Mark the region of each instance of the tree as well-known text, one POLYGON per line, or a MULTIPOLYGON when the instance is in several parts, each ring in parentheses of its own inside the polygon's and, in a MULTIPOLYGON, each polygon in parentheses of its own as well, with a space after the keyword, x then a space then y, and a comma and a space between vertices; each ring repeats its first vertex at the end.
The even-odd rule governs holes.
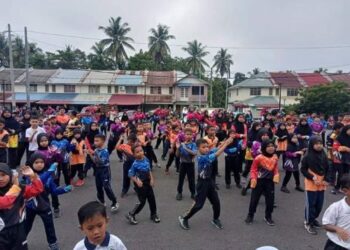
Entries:
POLYGON ((15 38, 12 45, 13 47, 13 62, 14 68, 23 68, 25 65, 25 49, 23 41, 20 37, 15 37, 15 38))
POLYGON ((45 62, 46 60, 45 55, 42 50, 42 49, 38 47, 35 43, 29 43, 29 64, 31 67, 40 69, 45 68, 45 62))
POLYGON ((129 70, 155 70, 157 66, 149 52, 144 52, 141 50, 137 53, 129 58, 128 67, 129 70))
POLYGON ((211 81, 212 87, 212 93, 210 93, 210 95, 213 94, 212 99, 213 102, 212 107, 215 108, 221 108, 225 107, 225 98, 223 98, 226 94, 227 79, 219 78, 215 78, 211 81))
POLYGON ((156 29, 153 28, 150 30, 151 34, 148 39, 149 41, 148 45, 150 54, 151 54, 154 60, 158 66, 159 69, 160 67, 162 62, 164 62, 165 57, 169 56, 170 54, 170 49, 167 43, 167 41, 171 39, 175 39, 175 36, 169 34, 169 28, 168 26, 159 24, 156 29))
POLYGON ((195 40, 191 42, 187 42, 188 46, 183 48, 183 50, 187 52, 190 56, 185 59, 187 64, 192 72, 194 74, 200 77, 200 76, 204 74, 205 70, 204 66, 205 66, 209 67, 208 63, 202 58, 206 56, 210 53, 204 50, 207 48, 204 46, 196 40, 195 40))
POLYGON ((115 20, 112 16, 109 20, 109 26, 104 27, 99 25, 99 29, 104 31, 108 38, 101 40, 101 43, 108 47, 107 49, 107 53, 114 57, 116 65, 120 68, 125 67, 125 62, 128 58, 125 48, 128 48, 134 51, 134 47, 129 43, 135 41, 126 35, 132 30, 127 23, 121 23, 121 17, 117 17, 115 20))
POLYGON ((56 57, 57 61, 57 65, 55 66, 65 69, 82 69, 86 68, 87 65, 86 60, 86 56, 84 52, 78 49, 73 50, 71 46, 66 46, 65 50, 57 50, 57 54, 56 57))
POLYGON ((9 65, 8 58, 8 41, 2 33, 0 33, 0 67, 3 66, 7 66, 9 65))
POLYGON ((233 85, 234 83, 234 85, 239 83, 247 79, 246 75, 244 73, 238 72, 236 73, 235 73, 233 85))
POLYGON ((92 49, 93 53, 89 54, 87 58, 88 58, 89 63, 89 67, 92 69, 101 70, 114 69, 115 67, 114 63, 112 59, 108 57, 108 54, 106 53, 105 46, 103 43, 99 42, 94 44, 91 49, 92 49))
POLYGON ((214 63, 213 67, 217 69, 216 70, 215 72, 220 74, 221 78, 226 74, 228 75, 228 78, 230 78, 230 69, 231 65, 233 65, 232 55, 227 53, 227 49, 225 49, 221 48, 214 57, 214 63))
POLYGON ((256 75, 260 73, 260 69, 256 67, 256 68, 253 69, 252 72, 248 72, 248 73, 251 77, 256 75))
POLYGON ((298 112, 303 113, 311 113, 315 112, 319 113, 323 113, 327 115, 335 115, 346 112, 350 111, 350 95, 347 89, 347 84, 339 82, 334 83, 325 85, 321 85, 310 88, 306 88, 300 92, 300 96, 302 96, 298 99, 300 102, 296 108, 298 112))
POLYGON ((314 71, 314 73, 327 73, 328 71, 328 69, 320 67, 320 68, 314 71))

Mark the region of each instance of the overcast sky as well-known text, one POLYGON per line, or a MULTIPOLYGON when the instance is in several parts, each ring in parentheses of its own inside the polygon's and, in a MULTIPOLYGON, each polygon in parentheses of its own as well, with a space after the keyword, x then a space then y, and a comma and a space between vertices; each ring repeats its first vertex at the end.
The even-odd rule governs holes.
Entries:
MULTIPOLYGON (((196 39, 206 46, 210 54, 206 59, 210 64, 219 47, 235 47, 228 50, 233 56, 234 61, 233 72, 241 71, 245 73, 256 67, 262 70, 274 71, 291 70, 308 72, 320 67, 327 67, 331 72, 342 68, 345 72, 350 72, 350 34, 349 30, 350 20, 350 1, 346 0, 192 0, 92 0, 32 0, 28 1, 12 0, 1 0, 0 31, 6 30, 8 22, 14 31, 23 33, 23 27, 27 26, 29 31, 36 31, 97 38, 104 38, 104 34, 97 27, 107 25, 109 17, 121 16, 124 22, 128 22, 131 28, 129 36, 139 43, 146 43, 150 28, 155 27, 159 23, 169 25, 170 33, 176 36, 176 40, 170 41, 172 56, 187 56, 181 48, 189 41, 196 39), (343 47, 339 48, 314 49, 314 47, 343 47), (281 48, 279 49, 256 49, 258 48, 281 48), (291 49, 299 46, 305 49, 291 49)), ((29 33, 29 41, 35 42, 46 51, 53 51, 64 48, 68 44, 88 52, 96 40, 84 39, 66 38, 29 33)), ((134 44, 136 50, 147 49, 147 45, 134 44)), ((135 53, 129 50, 129 55, 135 53)))

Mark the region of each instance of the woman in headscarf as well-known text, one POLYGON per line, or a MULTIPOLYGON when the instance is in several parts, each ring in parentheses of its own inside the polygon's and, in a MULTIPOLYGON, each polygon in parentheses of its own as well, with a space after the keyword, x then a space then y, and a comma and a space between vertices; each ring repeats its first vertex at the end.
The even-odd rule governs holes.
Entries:
POLYGON ((2 114, 2 116, 5 121, 5 128, 8 132, 9 133, 8 154, 8 165, 9 165, 11 169, 15 169, 17 167, 18 159, 17 153, 18 147, 18 135, 20 131, 20 125, 18 121, 14 118, 9 110, 5 109, 2 114))

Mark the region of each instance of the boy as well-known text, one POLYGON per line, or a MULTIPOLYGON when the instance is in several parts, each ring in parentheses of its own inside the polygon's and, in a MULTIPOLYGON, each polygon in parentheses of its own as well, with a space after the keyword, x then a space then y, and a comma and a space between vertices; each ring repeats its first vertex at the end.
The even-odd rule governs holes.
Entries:
POLYGON ((29 143, 27 158, 27 162, 29 160, 31 155, 36 151, 38 150, 37 135, 46 132, 42 127, 39 127, 39 120, 37 116, 32 116, 30 119, 30 123, 31 127, 27 129, 26 128, 26 132, 25 136, 27 140, 29 143))
POLYGON ((322 221, 323 226, 327 232, 328 240, 324 249, 327 250, 341 250, 350 249, 350 176, 347 174, 342 177, 340 181, 340 187, 345 196, 342 200, 334 203, 326 210, 324 215, 322 221))
POLYGON ((116 236, 107 232, 106 230, 108 223, 109 219, 106 213, 106 208, 100 203, 96 201, 92 201, 84 205, 79 209, 78 214, 78 218, 80 226, 81 231, 87 236, 75 245, 74 250, 81 250, 96 249, 105 250, 109 249, 118 250, 125 250, 127 249, 121 240, 116 236))
POLYGON ((118 211, 119 205, 117 202, 117 199, 111 187, 110 183, 111 179, 110 164, 109 154, 107 149, 104 146, 106 138, 103 134, 99 134, 94 137, 94 143, 95 149, 93 153, 89 153, 95 164, 96 165, 95 170, 95 180, 97 191, 97 197, 99 201, 103 204, 105 204, 104 191, 112 203, 111 208, 111 212, 114 213, 118 211))
MULTIPOLYGON (((202 139, 206 140, 209 148, 209 150, 211 150, 217 146, 219 141, 218 137, 216 137, 216 128, 213 126, 208 126, 207 129, 207 136, 206 136, 202 139)), ((216 190, 219 190, 219 188, 216 182, 216 177, 218 173, 218 162, 216 158, 212 163, 212 167, 211 178, 213 179, 215 186, 216 190)))
POLYGON ((136 205, 133 211, 129 212, 126 216, 127 220, 133 225, 139 224, 135 217, 135 215, 139 213, 143 208, 147 199, 148 201, 151 212, 151 216, 150 217, 153 222, 157 223, 161 222, 157 214, 156 202, 153 190, 154 183, 154 179, 151 171, 150 166, 149 160, 145 157, 143 149, 141 145, 135 145, 132 150, 135 160, 130 169, 128 174, 131 179, 135 185, 135 190, 138 196, 139 201, 136 205))
POLYGON ((9 133, 4 129, 5 127, 5 120, 2 118, 0 118, 0 162, 3 163, 7 163, 7 150, 9 139, 9 133))
POLYGON ((197 149, 195 143, 192 142, 193 133, 191 128, 187 128, 184 132, 185 132, 185 139, 184 137, 185 142, 182 143, 178 142, 176 144, 176 156, 180 158, 180 170, 177 191, 178 192, 176 198, 178 200, 182 200, 182 192, 184 180, 187 174, 187 177, 191 194, 191 198, 194 199, 195 197, 195 175, 194 162, 194 158, 197 153, 197 149))
POLYGON ((198 159, 198 171, 197 190, 197 194, 195 198, 195 203, 187 213, 183 216, 179 216, 180 225, 183 229, 188 230, 190 229, 188 221, 194 214, 201 210, 207 197, 212 204, 213 210, 213 218, 212 222, 217 228, 222 229, 223 227, 219 219, 220 213, 220 203, 217 191, 216 192, 214 180, 212 178, 213 165, 212 164, 217 158, 233 140, 232 138, 228 138, 222 145, 219 149, 215 148, 209 150, 208 142, 204 139, 197 140, 197 145, 199 154, 198 159))

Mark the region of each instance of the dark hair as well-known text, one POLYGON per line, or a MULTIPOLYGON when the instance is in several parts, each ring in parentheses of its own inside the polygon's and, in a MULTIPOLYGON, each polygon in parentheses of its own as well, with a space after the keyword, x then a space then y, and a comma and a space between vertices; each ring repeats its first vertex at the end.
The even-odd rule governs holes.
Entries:
POLYGON ((39 117, 38 116, 33 114, 30 118, 30 120, 39 120, 39 117))
POLYGON ((338 122, 336 122, 333 127, 334 130, 343 128, 344 126, 342 123, 338 122))
POLYGON ((136 148, 141 147, 141 148, 143 147, 139 144, 135 144, 137 145, 132 146, 131 151, 132 149, 132 153, 135 153, 136 148))
POLYGON ((196 142, 197 147, 198 147, 203 144, 208 144, 207 140, 200 138, 202 139, 198 139, 196 142))
POLYGON ((340 187, 341 189, 345 188, 350 189, 350 176, 349 174, 345 174, 341 177, 340 182, 340 187))
POLYGON ((97 134, 97 136, 96 134, 94 138, 96 139, 97 138, 103 140, 101 141, 105 141, 106 140, 106 136, 102 134, 97 134))
POLYGON ((137 136, 133 133, 129 134, 129 136, 127 138, 128 141, 135 143, 137 140, 137 136))
POLYGON ((184 133, 188 133, 186 132, 193 134, 193 132, 191 128, 186 128, 185 130, 184 128, 184 133))
POLYGON ((97 201, 91 201, 93 202, 89 202, 84 205, 79 209, 77 214, 78 216, 79 224, 81 225, 89 219, 90 219, 96 215, 100 215, 105 218, 107 218, 107 216, 106 209, 104 205, 97 201))
POLYGON ((212 128, 216 128, 214 126, 210 125, 208 127, 207 125, 207 130, 208 130, 212 128))

